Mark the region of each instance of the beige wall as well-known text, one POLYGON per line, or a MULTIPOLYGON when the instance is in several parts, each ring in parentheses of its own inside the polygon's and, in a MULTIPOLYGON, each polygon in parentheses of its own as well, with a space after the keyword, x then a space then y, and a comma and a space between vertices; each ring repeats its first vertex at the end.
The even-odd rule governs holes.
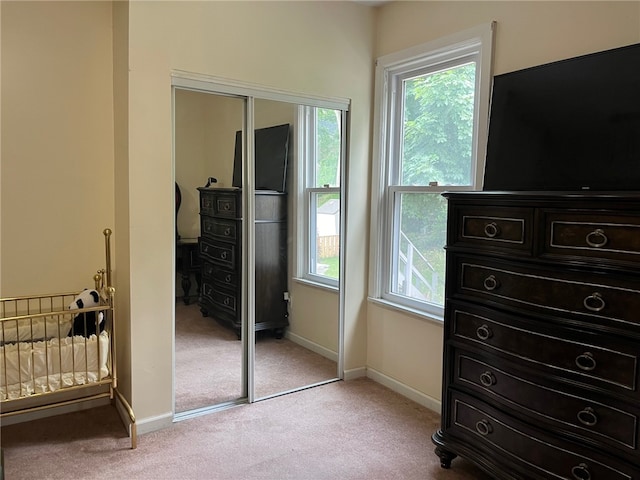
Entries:
MULTIPOLYGON (((501 73, 592 52, 640 42, 640 2, 490 2, 472 1, 468 2, 393 2, 381 7, 376 34, 376 56, 388 54, 481 24, 497 20, 494 73, 501 73)), ((423 403, 437 409, 441 398, 442 336, 441 324, 404 314, 370 303, 368 308, 367 366, 369 375, 423 403)))
POLYGON ((0 296, 77 290, 93 286, 92 276, 104 263, 102 230, 106 227, 114 228, 113 112, 111 2, 66 3, 2 2, 1 42, 2 46, 1 157, 1 249, 0 296))

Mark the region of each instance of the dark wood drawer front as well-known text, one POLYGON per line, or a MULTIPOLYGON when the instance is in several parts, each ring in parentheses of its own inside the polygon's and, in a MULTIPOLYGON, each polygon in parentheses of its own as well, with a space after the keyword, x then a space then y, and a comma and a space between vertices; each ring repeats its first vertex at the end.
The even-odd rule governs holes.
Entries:
POLYGON ((212 278, 214 282, 219 283, 226 286, 233 287, 237 287, 237 273, 233 272, 216 267, 214 267, 212 274, 212 278))
POLYGON ((236 265, 236 252, 235 245, 229 244, 221 244, 211 243, 201 239, 200 246, 200 256, 216 264, 224 266, 233 269, 236 265))
POLYGON ((239 238, 238 231, 238 223, 233 220, 228 220, 206 217, 202 217, 202 223, 201 225, 203 234, 223 240, 235 243, 239 238))
POLYGON ((488 248, 503 248, 523 250, 529 252, 531 248, 533 209, 506 208, 489 210, 481 208, 473 208, 469 207, 460 209, 456 213, 459 224, 459 229, 455 242, 478 244, 488 248))
POLYGON ((202 295, 206 297, 206 298, 220 307, 225 309, 230 312, 237 313, 237 301, 236 297, 233 293, 218 289, 211 284, 205 281, 202 286, 202 295))
POLYGON ((609 460, 607 465, 592 458, 600 455, 591 455, 588 449, 574 449, 569 445, 555 446, 553 439, 546 436, 479 402, 470 402, 465 398, 454 394, 452 399, 453 405, 453 431, 460 431, 463 435, 472 436, 482 445, 495 450, 497 455, 501 454, 515 457, 517 461, 525 464, 529 470, 544 478, 553 479, 628 480, 634 478, 630 467, 619 465, 615 460, 609 460))
POLYGON ((235 288, 237 285, 237 277, 238 277, 236 273, 227 269, 220 267, 206 261, 203 266, 203 274, 210 280, 216 283, 229 288, 235 288))
POLYGON ((222 216, 231 218, 235 218, 238 214, 236 195, 232 194, 226 194, 213 191, 207 192, 201 190, 200 203, 200 213, 203 215, 210 215, 222 216))
POLYGON ((491 301, 514 305, 526 309, 544 310, 553 315, 571 316, 576 315, 586 318, 593 324, 612 324, 620 328, 634 328, 636 332, 640 331, 640 291, 632 288, 626 288, 623 283, 607 276, 588 273, 566 273, 559 270, 525 269, 490 262, 470 260, 463 260, 458 263, 459 279, 459 292, 463 295, 469 295, 491 301))
POLYGON ((637 387, 636 381, 638 358, 634 355, 614 350, 573 337, 571 340, 542 334, 529 330, 520 328, 491 319, 460 310, 453 312, 452 325, 452 334, 454 338, 513 356, 514 360, 533 362, 537 365, 552 369, 563 375, 570 373, 576 374, 582 378, 583 383, 604 382, 606 389, 616 385, 634 393, 637 387))
POLYGON ((637 262, 640 258, 640 216, 630 216, 612 215, 605 218, 601 215, 572 215, 547 213, 546 218, 548 240, 544 247, 547 252, 565 255, 627 260, 637 262))
POLYGON ((636 415, 578 395, 571 395, 555 388, 547 387, 495 367, 491 364, 476 359, 461 352, 455 353, 456 376, 454 382, 483 392, 507 404, 522 408, 542 421, 555 423, 555 427, 570 428, 579 435, 599 441, 604 441, 615 447, 623 447, 629 450, 635 450, 638 431, 638 419, 636 415))

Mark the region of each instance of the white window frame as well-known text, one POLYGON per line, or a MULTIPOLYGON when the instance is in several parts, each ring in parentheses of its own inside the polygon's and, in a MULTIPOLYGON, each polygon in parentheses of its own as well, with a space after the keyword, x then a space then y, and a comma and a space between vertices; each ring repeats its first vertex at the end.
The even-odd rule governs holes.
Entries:
POLYGON ((394 210, 397 204, 395 200, 404 192, 441 193, 445 191, 480 190, 482 186, 487 138, 493 55, 493 41, 496 22, 491 22, 446 37, 378 58, 376 62, 372 191, 370 253, 369 301, 378 303, 436 321, 442 321, 444 307, 417 301, 391 292, 392 262, 393 243, 398 235, 393 229, 394 210), (397 84, 403 80, 428 72, 463 63, 466 58, 476 62, 476 87, 472 157, 472 185, 458 186, 400 186, 396 178, 398 174, 400 138, 396 138, 400 129, 393 127, 393 121, 402 121, 402 101, 396 101, 397 84))
MULTIPOLYGON (((300 105, 298 113, 298 134, 297 141, 298 147, 299 163, 302 167, 299 173, 299 190, 304 206, 301 212, 305 212, 298 218, 302 226, 300 230, 301 236, 298 242, 299 248, 297 254, 297 275, 298 279, 317 285, 335 289, 339 287, 340 280, 318 274, 313 272, 311 266, 315 258, 316 209, 313 199, 317 194, 337 194, 342 203, 341 185, 320 187, 316 187, 315 174, 316 152, 315 148, 316 130, 315 117, 314 113, 317 108, 327 108, 323 107, 300 105)), ((346 111, 337 109, 340 113, 341 132, 340 169, 339 182, 343 182, 341 176, 345 159, 346 149, 346 111)), ((340 208, 341 215, 344 210, 340 208)), ((344 223, 341 219, 340 226, 344 223)))

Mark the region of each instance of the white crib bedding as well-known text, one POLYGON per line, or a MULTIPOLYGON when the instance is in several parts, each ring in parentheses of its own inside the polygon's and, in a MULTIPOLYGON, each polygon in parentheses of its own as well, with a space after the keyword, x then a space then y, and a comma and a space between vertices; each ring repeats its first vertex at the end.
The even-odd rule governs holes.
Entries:
POLYGON ((6 365, 0 361, 0 399, 11 400, 30 395, 55 391, 73 386, 99 382, 110 375, 108 362, 110 341, 108 333, 104 330, 99 336, 93 335, 88 338, 81 336, 58 338, 30 343, 22 342, 0 346, 0 358, 6 358, 6 365))
POLYGON ((24 318, 17 320, 9 320, 3 321, 0 325, 0 344, 49 339, 55 337, 66 337, 70 330, 73 322, 74 314, 53 314, 46 316, 41 316, 30 318, 24 318))

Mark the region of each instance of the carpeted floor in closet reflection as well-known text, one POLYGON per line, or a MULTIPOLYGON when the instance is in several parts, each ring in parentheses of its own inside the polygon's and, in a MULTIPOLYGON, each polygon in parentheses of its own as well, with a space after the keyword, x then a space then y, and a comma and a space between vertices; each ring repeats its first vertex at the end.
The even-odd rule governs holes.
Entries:
MULTIPOLYGON (((180 300, 176 305, 175 340, 175 391, 176 413, 231 401, 242 397, 242 344, 237 338, 235 331, 221 324, 212 317, 203 317, 197 304, 184 305, 180 300)), ((254 379, 257 399, 324 381, 337 377, 337 363, 284 338, 277 340, 270 331, 261 331, 256 334, 255 355, 255 370, 254 379)))
POLYGON ((440 423, 438 415, 373 381, 365 378, 333 383, 179 422, 168 428, 139 436, 137 449, 131 451, 129 440, 114 408, 108 406, 1 428, 6 480, 33 479, 140 479, 297 480, 385 480, 389 479, 424 480, 490 480, 487 476, 464 460, 456 457, 449 470, 440 468, 430 437, 440 423))

